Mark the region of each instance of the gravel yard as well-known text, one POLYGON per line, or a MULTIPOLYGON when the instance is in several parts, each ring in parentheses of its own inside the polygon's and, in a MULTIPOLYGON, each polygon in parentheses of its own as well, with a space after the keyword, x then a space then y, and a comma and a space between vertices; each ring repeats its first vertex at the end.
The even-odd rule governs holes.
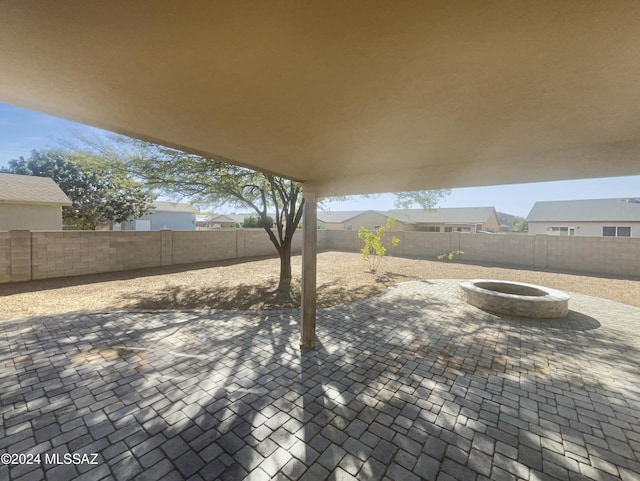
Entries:
MULTIPOLYGON (((279 259, 265 258, 168 267, 8 284, 0 284, 0 320, 79 311, 93 311, 131 309, 182 309, 195 308, 252 309, 293 307, 299 304, 301 257, 295 255, 292 259, 293 281, 293 299, 281 299, 273 293, 278 281, 279 259)), ((491 278, 531 283, 566 291, 586 294, 640 307, 640 280, 616 278, 572 273, 558 273, 546 271, 484 266, 452 262, 418 260, 388 257, 384 260, 377 275, 367 273, 357 253, 325 252, 318 255, 318 307, 326 307, 353 301, 377 294, 390 285, 413 280, 491 278)))

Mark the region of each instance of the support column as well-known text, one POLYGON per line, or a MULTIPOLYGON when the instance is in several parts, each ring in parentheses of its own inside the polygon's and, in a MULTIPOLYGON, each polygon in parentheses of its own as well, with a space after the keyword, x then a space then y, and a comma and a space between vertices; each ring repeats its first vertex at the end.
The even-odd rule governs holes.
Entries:
POLYGON ((303 216, 303 234, 302 267, 301 326, 301 336, 300 345, 305 348, 314 349, 316 337, 316 306, 317 302, 316 295, 317 247, 317 201, 314 193, 303 192, 303 196, 305 201, 303 216))

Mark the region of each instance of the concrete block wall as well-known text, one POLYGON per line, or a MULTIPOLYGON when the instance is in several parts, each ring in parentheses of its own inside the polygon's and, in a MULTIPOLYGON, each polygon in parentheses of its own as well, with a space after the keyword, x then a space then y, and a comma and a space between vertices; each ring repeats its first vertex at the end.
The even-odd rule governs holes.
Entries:
POLYGON ((327 230, 324 233, 326 237, 326 248, 332 250, 344 252, 358 252, 361 248, 361 241, 357 236, 357 232, 353 231, 327 230))
POLYGON ((547 243, 546 267, 559 270, 567 270, 629 276, 640 276, 640 238, 588 237, 562 237, 548 236, 547 243))
POLYGON ((409 231, 402 233, 402 236, 397 236, 402 240, 398 246, 401 250, 401 256, 427 259, 431 258, 435 258, 439 255, 453 251, 459 250, 460 240, 459 241, 460 234, 456 233, 434 233, 409 231))
MULTIPOLYGON (((319 251, 328 250, 330 246, 329 238, 330 232, 329 230, 318 230, 317 235, 317 248, 319 251)), ((299 240, 302 245, 302 235, 299 240)))
POLYGON ((498 235, 484 234, 471 235, 467 234, 455 233, 458 237, 458 248, 451 251, 460 250, 464 252, 462 258, 468 261, 473 261, 485 263, 492 263, 509 265, 534 266, 534 244, 535 240, 534 236, 514 234, 502 234, 498 235))
POLYGON ((549 236, 545 235, 534 235, 533 258, 533 266, 537 268, 546 268, 547 266, 548 244, 549 236))
POLYGON ((11 279, 11 237, 9 232, 0 232, 0 283, 9 282, 11 279))
MULTIPOLYGON (((276 250, 263 229, 252 230, 117 232, 93 231, 20 231, 0 232, 0 283, 128 270, 141 268, 260 256, 277 256, 276 250)), ((640 238, 557 237, 542 235, 501 235, 411 232, 394 232, 401 242, 398 246, 389 250, 392 256, 433 259, 441 254, 457 250, 464 250, 461 260, 501 265, 546 268, 558 270, 629 276, 640 276, 640 238)), ((318 231, 318 249, 351 252, 358 252, 363 244, 355 231, 327 231, 318 231)), ((296 232, 293 241, 293 254, 301 253, 303 232, 296 232)))
MULTIPOLYGON (((250 230, 191 231, 46 231, 20 231, 0 232, 0 283, 12 282, 129 270, 133 269, 259 256, 276 256, 277 252, 264 230, 260 229, 250 230)), ((297 231, 293 238, 292 253, 300 253, 302 246, 302 233, 297 231)), ((320 236, 323 245, 327 244, 326 236, 320 236)))
MULTIPOLYGON (((465 252, 459 259, 465 261, 526 267, 547 268, 556 270, 629 276, 640 276, 640 238, 568 237, 516 234, 497 234, 435 233, 407 231, 393 233, 402 240, 399 245, 389 251, 391 255, 414 258, 435 259, 438 255, 458 250, 465 252)), ((328 231, 327 249, 349 252, 358 252, 362 246, 362 242, 354 231, 328 231)))
POLYGON ((164 231, 171 234, 172 242, 172 264, 185 264, 199 262, 220 260, 237 258, 237 240, 239 231, 222 231, 164 231))
POLYGON ((62 231, 60 232, 31 232, 31 270, 33 279, 40 279, 126 270, 161 265, 161 231, 149 232, 138 232, 126 231, 120 232, 98 231, 62 231))
MULTIPOLYGON (((278 254, 275 247, 269 238, 267 233, 262 229, 247 229, 245 230, 236 230, 237 238, 237 258, 264 256, 274 256, 278 254)), ((299 228, 295 233, 292 240, 292 253, 300 253, 302 249, 302 232, 299 228)))
POLYGON ((32 279, 31 264, 31 252, 32 242, 29 230, 14 230, 9 232, 10 236, 10 279, 12 282, 27 281, 32 279))

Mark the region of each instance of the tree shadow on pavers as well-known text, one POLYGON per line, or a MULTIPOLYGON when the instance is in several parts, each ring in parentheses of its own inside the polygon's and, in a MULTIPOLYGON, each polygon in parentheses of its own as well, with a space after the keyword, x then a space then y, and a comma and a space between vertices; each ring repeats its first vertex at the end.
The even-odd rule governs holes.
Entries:
MULTIPOLYGON (((161 289, 155 291, 143 290, 130 292, 121 298, 122 302, 127 308, 138 309, 197 309, 202 308, 225 309, 272 309, 295 308, 300 307, 300 287, 298 283, 294 283, 290 292, 281 292, 276 290, 274 286, 270 286, 259 283, 247 283, 238 285, 228 286, 223 284, 204 288, 195 288, 183 286, 168 285, 161 289)), ((377 285, 367 285, 356 288, 347 289, 335 284, 326 283, 318 285, 317 289, 318 307, 324 307, 338 305, 352 302, 373 296, 381 292, 385 286, 377 285)))
POLYGON ((154 291, 145 290, 131 292, 124 296, 122 300, 128 308, 145 309, 194 309, 203 308, 226 309, 248 309, 291 308, 299 306, 299 292, 287 293, 279 292, 272 287, 259 284, 242 284, 233 286, 221 285, 204 288, 196 288, 169 285, 160 290, 154 291))
POLYGON ((415 323, 415 333, 407 332, 405 323, 399 323, 392 332, 381 327, 378 342, 396 345, 401 352, 380 350, 385 356, 419 363, 420 367, 403 376, 410 378, 418 372, 423 375, 418 404, 429 406, 431 427, 444 429, 439 436, 458 449, 466 450, 471 440, 483 446, 485 451, 467 451, 469 458, 453 450, 434 461, 424 460, 422 467, 437 466, 458 477, 464 466, 458 464, 463 458, 470 467, 472 453, 475 473, 468 473, 471 479, 478 473, 497 478, 507 471, 514 475, 532 472, 569 477, 569 472, 591 472, 595 477, 605 474, 597 470, 610 463, 618 470, 640 471, 637 435, 640 417, 640 389, 639 350, 632 325, 640 327, 640 318, 632 317, 636 310, 629 309, 627 333, 605 325, 600 329, 594 329, 600 320, 575 311, 571 316, 576 325, 573 329, 560 328, 552 323, 491 318, 439 317, 428 311, 416 314, 417 303, 405 310, 398 305, 396 319, 402 317, 429 319, 428 328, 415 323), (467 433, 469 437, 452 442, 451 425, 455 434, 467 433), (460 416, 467 421, 460 427, 455 418, 460 416), (629 422, 630 429, 624 430, 624 422, 629 422))
POLYGON ((529 326, 536 328, 552 330, 556 329, 561 330, 569 330, 582 331, 598 329, 602 326, 598 320, 591 316, 575 310, 569 310, 568 315, 563 318, 542 319, 518 316, 512 316, 480 309, 486 316, 478 316, 478 320, 483 323, 488 322, 505 322, 518 323, 524 327, 529 326))
MULTIPOLYGON (((298 311, 120 313, 54 318, 0 326, 15 356, 34 353, 32 368, 13 365, 14 396, 7 405, 2 397, 3 427, 10 429, 11 445, 22 449, 46 441, 68 450, 98 449, 103 455, 100 463, 122 479, 134 479, 139 472, 157 480, 171 469, 179 480, 196 473, 206 479, 241 479, 257 469, 264 478, 277 477, 327 479, 352 476, 358 479, 408 479, 412 476, 434 480, 441 471, 459 479, 496 478, 507 472, 525 478, 540 471, 551 476, 571 468, 582 444, 589 464, 593 453, 617 466, 631 468, 631 460, 613 436, 616 418, 635 425, 633 381, 639 381, 637 348, 625 333, 606 329, 572 332, 504 322, 468 322, 468 312, 432 298, 414 285, 404 297, 398 288, 368 301, 318 311, 318 349, 305 353, 299 349, 298 311), (67 402, 53 410, 62 426, 82 417, 89 437, 72 424, 53 434, 39 423, 35 435, 30 431, 50 409, 46 406, 24 402, 49 389, 67 402), (108 345, 111 338, 120 353, 95 363, 91 347, 108 345), (620 368, 628 380, 619 385, 612 370, 620 368), (89 360, 73 361, 78 351, 89 354, 89 360), (592 430, 588 439, 578 423, 592 430), (552 448, 562 449, 562 455, 554 457, 552 448), (36 354, 45 351, 50 363, 36 354), (96 401, 85 398, 85 387, 96 401), (602 439, 607 448, 594 444, 602 439)), ((16 479, 22 473, 16 471, 1 479, 16 479)))
POLYGON ((379 272, 375 274, 375 278, 376 282, 384 284, 388 286, 396 284, 404 280, 408 279, 412 279, 412 276, 410 276, 395 272, 390 272, 379 272))
MULTIPOLYGON (((202 333, 202 324, 175 332, 175 324, 144 315, 119 313, 111 315, 61 316, 3 325, 2 329, 10 346, 13 364, 2 371, 2 385, 7 388, 0 397, 5 432, 1 448, 65 453, 72 452, 100 452, 100 466, 68 467, 46 466, 57 479, 75 479, 82 469, 97 468, 96 478, 110 472, 118 479, 132 479, 146 468, 155 468, 149 479, 162 476, 158 469, 174 469, 164 458, 176 463, 182 475, 204 461, 195 454, 180 461, 178 457, 193 450, 183 446, 204 434, 204 426, 225 422, 225 418, 213 419, 203 410, 221 399, 231 399, 246 394, 247 386, 242 385, 253 373, 252 364, 235 370, 233 360, 251 344, 238 344, 237 339, 246 339, 245 331, 253 331, 255 339, 265 340, 257 334, 274 328, 277 323, 281 329, 291 324, 289 318, 266 315, 253 322, 239 324, 231 319, 219 321, 216 335, 213 339, 202 333), (212 352, 209 346, 224 336, 233 336, 226 345, 220 341, 212 352), (158 324, 165 324, 166 333, 158 324), (219 367, 224 374, 220 374, 214 367, 219 367)), ((0 474, 2 479, 15 479, 25 473, 25 467, 5 468, 0 474)), ((34 479, 43 478, 43 473, 32 473, 34 479)), ((258 366, 253 356, 245 360, 258 366)), ((184 314, 193 321, 198 318, 188 313, 184 314)))

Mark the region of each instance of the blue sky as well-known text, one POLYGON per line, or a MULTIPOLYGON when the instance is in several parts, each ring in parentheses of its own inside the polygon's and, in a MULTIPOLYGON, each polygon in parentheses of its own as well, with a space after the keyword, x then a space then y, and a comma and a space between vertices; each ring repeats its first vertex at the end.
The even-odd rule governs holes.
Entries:
MULTIPOLYGON (((640 176, 624 177, 511 185, 454 189, 449 197, 439 203, 438 207, 458 207, 493 206, 499 211, 522 216, 526 216, 536 201, 598 198, 635 197, 640 196, 640 176)), ((0 167, 5 165, 10 160, 21 156, 28 157, 32 149, 56 148, 60 139, 71 138, 75 132, 103 132, 97 129, 61 119, 0 103, 0 167)), ((340 210, 362 210, 366 209, 385 210, 393 208, 394 195, 385 194, 374 198, 355 198, 341 202, 327 202, 324 207, 335 211, 340 210)))

